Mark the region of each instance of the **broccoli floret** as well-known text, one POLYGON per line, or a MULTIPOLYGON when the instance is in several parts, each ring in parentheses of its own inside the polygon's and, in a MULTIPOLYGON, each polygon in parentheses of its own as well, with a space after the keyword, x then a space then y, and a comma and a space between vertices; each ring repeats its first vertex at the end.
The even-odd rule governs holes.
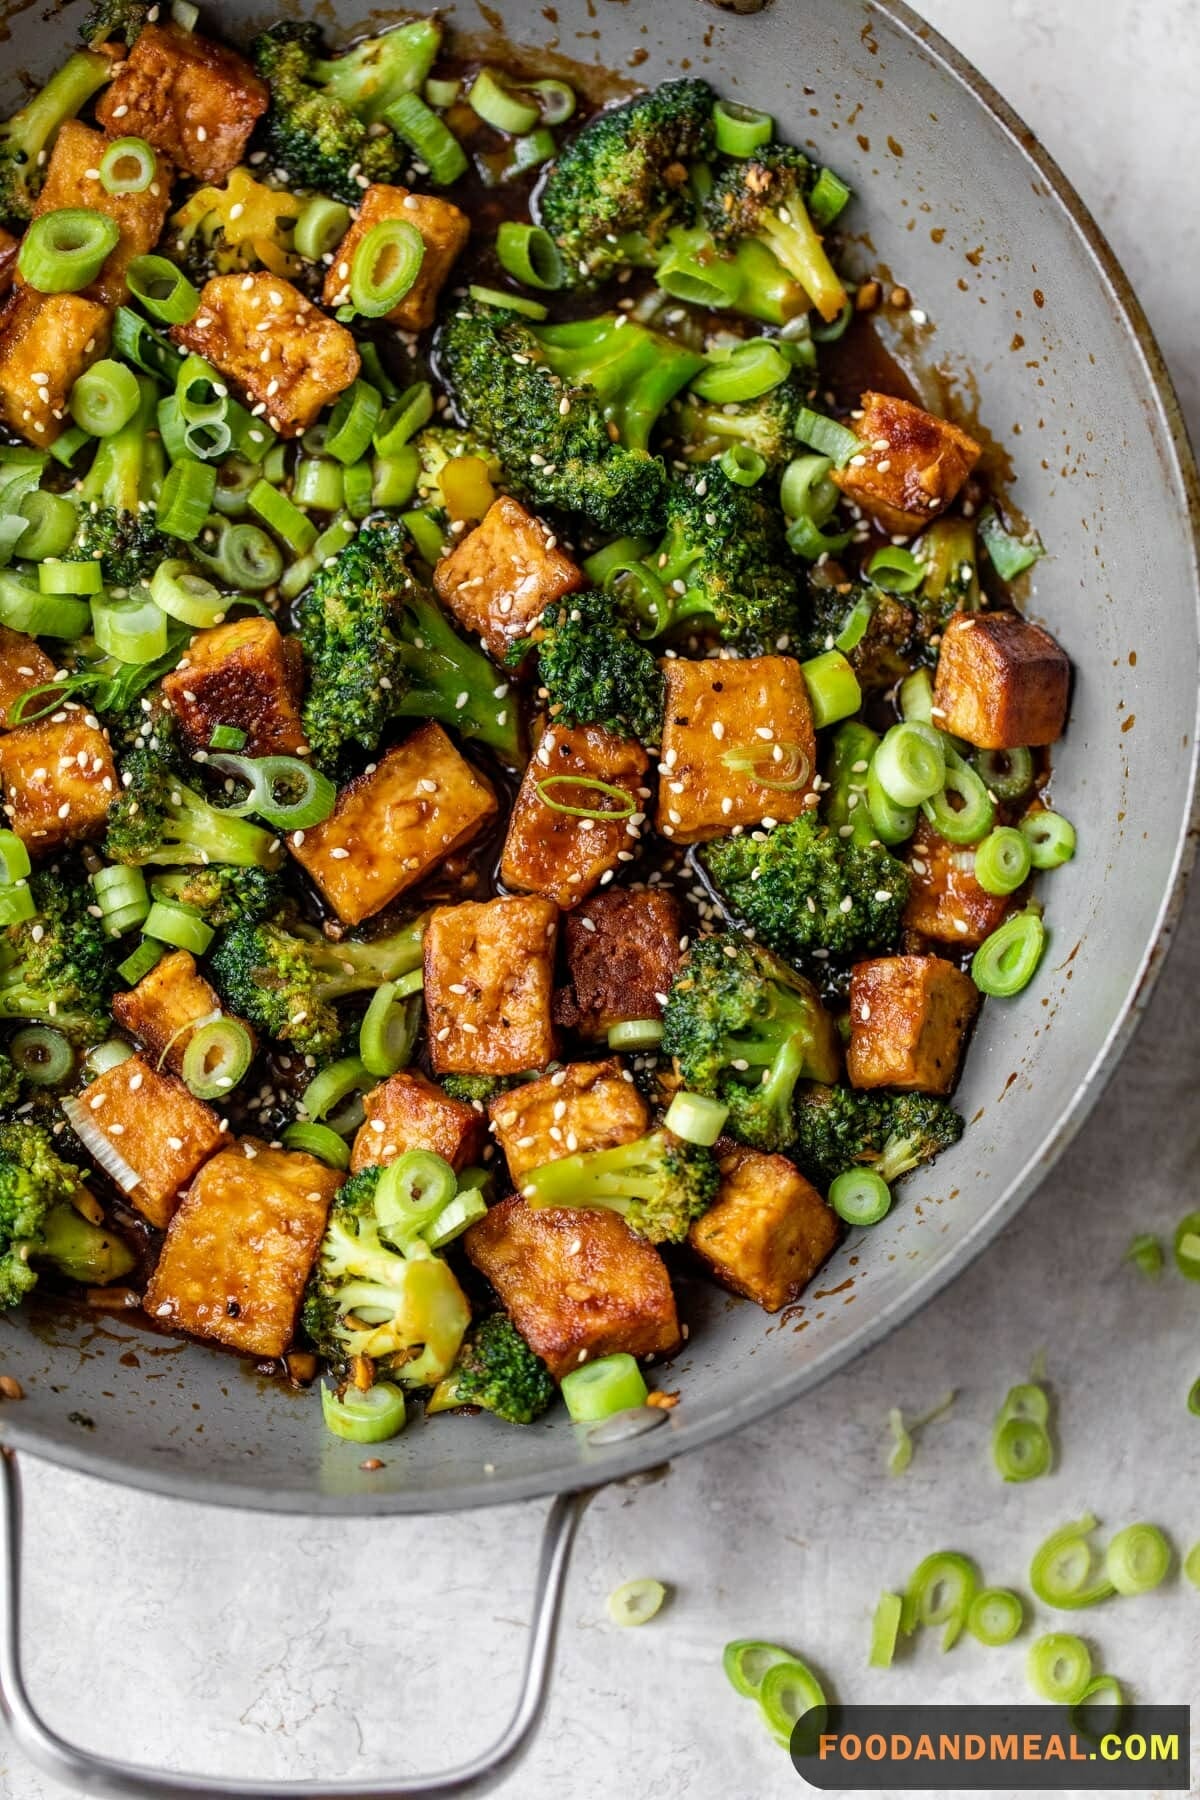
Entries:
POLYGON ((640 244, 620 241, 634 238, 652 250, 673 224, 691 222, 694 206, 687 165, 712 153, 712 90, 704 80, 675 80, 594 115, 563 151, 551 169, 540 197, 541 221, 563 250, 570 280, 591 279, 639 257, 640 244))
POLYGON ((513 1084, 513 1078, 482 1075, 450 1074, 441 1078, 440 1085, 448 1097, 474 1104, 486 1105, 491 1099, 508 1090, 513 1084))
POLYGON ((16 1069, 9 1056, 0 1051, 0 1109, 16 1106, 21 1099, 21 1083, 16 1069))
POLYGON ((441 375, 465 422, 496 449, 506 469, 536 503, 583 513, 600 531, 612 536, 655 532, 662 524, 665 469, 648 451, 651 435, 666 405, 702 366, 704 359, 618 314, 538 328, 512 312, 482 303, 465 303, 455 307, 439 330, 436 347, 441 375))
POLYGON ((466 429, 448 425, 437 425, 424 428, 413 440, 419 462, 417 493, 421 504, 441 510, 445 506, 440 478, 448 463, 459 457, 473 456, 484 462, 493 485, 504 483, 505 474, 502 464, 494 449, 481 438, 466 429))
POLYGON ((97 0, 80 28, 80 38, 86 45, 95 48, 110 40, 121 40, 131 47, 146 24, 152 11, 158 16, 151 0, 97 0))
POLYGON ((344 1369, 354 1357, 368 1357, 379 1374, 409 1387, 433 1386, 447 1375, 459 1353, 470 1319, 469 1306, 449 1265, 395 1217, 380 1182, 386 1171, 373 1165, 349 1177, 335 1200, 303 1307, 303 1327, 314 1348, 337 1369, 344 1369))
POLYGON ((22 1121, 0 1124, 0 1308, 16 1305, 35 1285, 38 1271, 31 1264, 42 1263, 73 1280, 90 1285, 103 1285, 130 1273, 136 1262, 130 1247, 112 1232, 85 1219, 76 1210, 72 1201, 83 1193, 78 1170, 58 1156, 49 1132, 39 1125, 22 1121))
POLYGON ((806 392, 796 381, 784 381, 758 399, 741 404, 721 404, 703 401, 690 393, 683 397, 671 419, 672 438, 686 461, 707 462, 731 447, 743 447, 759 454, 772 470, 790 458, 796 451, 795 422, 800 408, 808 402, 806 392))
POLYGON ((236 922, 218 941, 211 958, 213 978, 230 1008, 270 1037, 294 1044, 304 1052, 321 1059, 337 1052, 343 1034, 334 1003, 348 995, 374 989, 421 966, 423 927, 422 921, 371 941, 329 940, 316 929, 294 922, 242 920, 236 922))
POLYGON ((284 857, 277 834, 213 805, 184 783, 161 750, 135 749, 123 762, 123 788, 109 809, 104 851, 112 861, 128 865, 182 866, 215 862, 275 871, 284 857))
POLYGON ((941 633, 951 616, 958 611, 977 611, 981 605, 976 528, 973 521, 955 515, 936 520, 922 536, 916 550, 925 565, 925 576, 913 602, 917 610, 918 628, 914 647, 931 667, 936 662, 941 633))
POLYGON ((537 644, 538 674, 552 720, 571 726, 594 724, 619 735, 632 736, 651 746, 661 740, 663 705, 663 678, 654 655, 621 624, 613 597, 593 589, 572 594, 547 610, 541 619, 537 644))
POLYGON ((215 863, 175 870, 154 880, 151 888, 155 898, 170 900, 195 910, 212 929, 219 930, 243 920, 253 923, 278 913, 286 898, 286 889, 280 874, 260 867, 243 867, 215 863))
POLYGON ((760 839, 757 834, 714 840, 699 852, 702 865, 731 910, 753 928, 759 940, 790 960, 799 961, 819 950, 843 957, 889 949, 896 943, 909 888, 908 870, 880 844, 858 844, 805 812, 799 819, 779 825, 760 839))
POLYGON ((463 1406, 480 1407, 509 1422, 528 1424, 545 1412, 556 1396, 556 1386, 544 1362, 530 1348, 507 1315, 498 1312, 483 1319, 462 1348, 453 1369, 437 1386, 425 1407, 427 1415, 463 1406))
POLYGON ((815 572, 809 584, 810 612, 797 642, 797 654, 804 659, 832 649, 859 603, 870 606, 870 619, 860 638, 846 653, 864 693, 880 693, 905 677, 922 657, 917 616, 907 602, 866 584, 851 584, 841 577, 840 569, 831 578, 829 565, 815 572))
POLYGON ((724 1100, 730 1108, 726 1129, 745 1142, 765 1151, 785 1150, 793 1138, 792 1101, 798 1080, 835 1081, 841 1065, 837 1031, 811 983, 775 956, 739 936, 724 934, 700 938, 693 944, 672 985, 664 1013, 663 1052, 672 1058, 687 1090, 724 1100))
POLYGON ((109 947, 97 919, 88 912, 93 900, 91 889, 64 876, 48 873, 32 875, 30 883, 37 910, 33 919, 7 927, 0 936, 0 1019, 51 1025, 79 1045, 97 1043, 112 1029, 107 1001, 111 985, 109 947))
POLYGON ((152 576, 161 561, 174 553, 169 540, 158 530, 155 503, 165 471, 165 455, 156 423, 157 386, 149 377, 139 376, 140 404, 131 421, 118 432, 101 439, 90 469, 79 488, 79 523, 74 543, 65 553, 65 561, 100 560, 106 585, 127 589, 152 576))
POLYGON ((705 218, 718 244, 752 237, 766 245, 782 268, 801 285, 826 323, 836 319, 847 301, 845 292, 809 216, 804 199, 811 184, 811 165, 800 150, 774 142, 756 151, 750 158, 723 158, 705 204, 705 218))
POLYGON ((959 1140, 964 1128, 962 1118, 946 1100, 928 1095, 860 1092, 839 1086, 814 1085, 798 1094, 794 1111, 796 1138, 792 1153, 805 1175, 824 1190, 840 1173, 865 1162, 890 1184, 959 1140))
POLYGON ((681 1242, 691 1225, 713 1202, 719 1182, 718 1166, 710 1152, 660 1129, 631 1143, 606 1150, 574 1153, 529 1172, 522 1183, 521 1194, 534 1207, 577 1207, 613 1210, 623 1216, 632 1230, 653 1242, 681 1242))
POLYGON ((44 177, 44 167, 61 123, 75 116, 93 95, 111 78, 112 64, 105 56, 84 51, 72 55, 21 109, 0 126, 0 216, 13 220, 29 220, 44 177))
POLYGON ((862 846, 878 841, 876 828, 870 815, 867 794, 869 765, 880 742, 879 735, 862 721, 855 719, 840 723, 833 732, 826 774, 828 785, 823 797, 822 810, 825 824, 842 836, 862 846))

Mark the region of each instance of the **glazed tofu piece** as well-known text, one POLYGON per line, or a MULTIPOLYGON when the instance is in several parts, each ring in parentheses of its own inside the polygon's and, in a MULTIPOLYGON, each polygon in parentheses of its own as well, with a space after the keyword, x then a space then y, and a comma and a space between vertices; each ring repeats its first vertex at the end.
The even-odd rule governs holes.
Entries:
POLYGON ((179 949, 163 957, 134 988, 114 995, 111 1009, 119 1025, 140 1040, 157 1069, 164 1065, 181 1074, 184 1053, 198 1026, 222 1015, 224 1009, 219 995, 199 970, 191 953, 179 949))
POLYGON ((522 1336, 559 1379, 584 1362, 618 1351, 640 1357, 671 1354, 681 1341, 675 1302, 666 1267, 654 1246, 633 1234, 618 1215, 605 1211, 568 1208, 533 1209, 516 1194, 492 1207, 463 1237, 467 1254, 495 1290, 522 1336))
POLYGON ((19 726, 0 735, 0 789, 3 793, 3 811, 9 825, 34 855, 58 848, 65 843, 95 837, 104 827, 107 811, 116 790, 116 772, 107 738, 80 708, 69 706, 45 720, 19 726))
POLYGON ((416 282, 387 319, 402 331, 421 332, 434 324, 439 294, 470 234, 468 217, 452 203, 434 196, 413 193, 404 187, 376 183, 366 188, 356 218, 336 249, 324 284, 323 302, 331 310, 348 301, 351 266, 359 245, 371 229, 383 221, 400 218, 414 225, 423 240, 424 254, 416 282))
POLYGON ((381 910, 450 855, 474 839, 499 808, 491 785, 462 757, 441 727, 430 722, 384 755, 372 771, 359 776, 341 790, 333 815, 317 826, 291 834, 288 848, 317 884, 344 924, 355 924, 381 910))
POLYGON ((424 939, 424 989, 432 1062, 435 1073, 512 1074, 542 1068, 555 1053, 556 1043, 551 1014, 552 987, 558 908, 540 897, 524 896, 437 908, 432 915, 424 939))
POLYGON ((857 964, 852 971, 849 1006, 850 1036, 846 1066, 851 1084, 858 1089, 885 1087, 945 1095, 954 1085, 966 1038, 980 1003, 980 996, 969 976, 949 962, 936 956, 907 955, 879 958, 857 964))
POLYGON ((718 1283, 774 1314, 796 1299, 837 1244, 840 1232, 837 1216, 814 1187, 785 1157, 739 1148, 720 1160, 721 1182, 715 1203, 689 1230, 688 1243, 718 1283))
POLYGON ((12 285, 16 274, 17 259, 19 252, 20 240, 5 228, 0 227, 0 293, 7 292, 12 285))
POLYGON ((105 135, 71 118, 62 124, 55 139, 44 182, 31 216, 35 219, 48 212, 81 206, 114 219, 121 235, 96 279, 81 292, 88 298, 113 308, 128 297, 126 271, 132 259, 153 249, 161 234, 169 206, 173 174, 170 163, 161 158, 152 184, 142 193, 108 194, 99 177, 99 164, 111 142, 105 135))
POLYGON ((162 680, 162 691, 194 748, 208 748, 216 725, 236 726, 246 733, 245 755, 293 754, 306 747, 299 706, 303 672, 297 640, 285 640, 273 620, 256 616, 236 620, 197 632, 179 666, 162 680))
POLYGON ((661 1018, 667 994, 681 960, 682 919, 679 904, 670 892, 660 888, 637 890, 610 888, 592 898, 563 920, 565 953, 571 980, 570 988, 556 998, 556 1017, 587 1038, 605 1038, 611 1025, 627 1020, 661 1018))
POLYGON ((9 728, 9 711, 22 696, 47 683, 55 674, 56 666, 42 650, 35 639, 23 633, 0 625, 0 731, 9 728))
POLYGON ((306 1282, 322 1240, 329 1207, 345 1177, 308 1154, 275 1150, 256 1140, 245 1139, 206 1162, 172 1220, 158 1265, 146 1291, 144 1306, 148 1316, 167 1327, 219 1342, 248 1356, 280 1358, 291 1343, 306 1282))
POLYGON ((251 404, 262 408, 272 429, 286 437, 300 436, 358 375, 361 363, 352 333, 327 316, 286 279, 261 270, 250 274, 216 275, 204 283, 199 310, 191 321, 170 328, 176 343, 203 356, 234 384, 251 404))
POLYGON ((488 1107, 495 1134, 507 1161, 511 1179, 517 1186, 528 1171, 573 1153, 607 1149, 637 1140, 650 1129, 650 1109, 616 1057, 601 1062, 573 1064, 539 1080, 523 1084, 493 1098, 488 1107))
POLYGON ((1002 750, 1051 744, 1061 736, 1066 725, 1071 669, 1067 655, 1050 634, 1015 611, 954 614, 943 631, 935 678, 933 720, 940 728, 980 749, 1002 750))
POLYGON ((489 654, 500 664, 514 640, 528 636, 548 606, 583 586, 583 573, 559 547, 552 530, 509 496, 500 496, 489 509, 482 521, 459 541, 435 569, 434 586, 440 598, 466 631, 481 638, 489 654))
POLYGON ((507 888, 540 894, 565 909, 579 904, 599 885, 604 874, 617 868, 622 851, 630 855, 645 817, 649 760, 636 740, 618 737, 597 726, 570 727, 551 725, 544 732, 526 768, 509 821, 499 875, 507 888), (615 811, 614 822, 579 818, 555 809, 543 795, 562 804, 615 811), (623 817, 617 797, 589 784, 601 782, 628 795, 623 817))
POLYGON ((901 399, 869 390, 861 396, 862 415, 850 423, 864 447, 844 468, 831 470, 832 479, 848 499, 894 534, 912 535, 922 530, 952 502, 981 455, 980 446, 961 428, 901 399))
POLYGON ((350 1164, 352 1173, 370 1165, 386 1165, 410 1149, 433 1151, 459 1170, 478 1160, 487 1138, 485 1118, 470 1103, 448 1095, 418 1072, 405 1068, 362 1097, 366 1120, 355 1137, 350 1164))
POLYGON ((976 948, 1002 922, 1012 898, 992 895, 980 886, 972 871, 959 865, 963 847, 948 843, 923 820, 919 822, 906 858, 911 874, 909 894, 903 916, 903 927, 923 938, 961 950, 976 948))
POLYGON ((95 105, 96 117, 110 137, 140 136, 171 160, 181 172, 202 182, 221 183, 240 161, 255 124, 268 107, 268 89, 246 60, 231 49, 174 24, 143 26, 130 52, 95 105))
POLYGON ((137 1054, 105 1072, 85 1088, 79 1104, 89 1108, 129 1171, 120 1182, 130 1202, 152 1225, 164 1229, 174 1214, 179 1195, 200 1166, 228 1140, 213 1109, 193 1096, 175 1075, 160 1072, 148 1058, 137 1054))
POLYGON ((702 842, 728 833, 732 828, 793 820, 813 803, 811 782, 816 766, 815 732, 807 688, 798 663, 789 656, 774 655, 733 660, 668 659, 663 663, 666 691, 656 829, 679 844, 702 842), (798 785, 788 792, 754 779, 757 772, 773 783, 797 778, 798 785), (739 757, 754 758, 750 770, 735 766, 739 757))
POLYGON ((111 309, 79 294, 67 292, 43 295, 24 285, 14 290, 0 313, 0 416, 13 431, 39 447, 47 447, 57 439, 67 421, 67 399, 77 377, 109 348, 111 309))

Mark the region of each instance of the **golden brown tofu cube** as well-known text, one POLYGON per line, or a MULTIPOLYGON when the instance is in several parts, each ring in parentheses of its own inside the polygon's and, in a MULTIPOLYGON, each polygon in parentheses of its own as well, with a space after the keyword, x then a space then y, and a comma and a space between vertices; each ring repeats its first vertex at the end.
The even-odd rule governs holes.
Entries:
POLYGON ((967 1035, 980 1003, 980 996, 969 976, 951 963, 936 956, 908 955, 873 959, 856 965, 852 971, 849 1010, 851 1036, 846 1058, 850 1084, 859 1089, 887 1087, 945 1095, 953 1088, 967 1035))
POLYGON ((943 632, 935 677, 933 719, 940 728, 978 748, 998 750, 1047 745, 1059 739, 1066 725, 1071 669, 1069 658, 1049 632, 1013 611, 954 614, 943 632))
POLYGON ((3 811, 10 827, 35 855, 74 841, 96 836, 103 828, 108 808, 116 790, 116 773, 107 739, 81 709, 66 707, 46 720, 19 726, 0 736, 0 789, 3 793, 3 811))
POLYGON ((811 783, 815 770, 815 734, 808 692, 799 664, 789 656, 772 655, 734 660, 669 659, 663 662, 666 690, 661 766, 656 822, 659 833, 683 844, 703 841, 726 834, 734 827, 793 820, 814 802, 811 783), (763 784, 771 783, 797 782, 789 791, 763 784))
POLYGON ((795 1300, 833 1250, 839 1238, 838 1218, 818 1192, 785 1157, 739 1148, 720 1160, 721 1182, 715 1203, 689 1230, 688 1243, 720 1284, 773 1313, 795 1300))
POLYGON ((165 1064, 177 1073, 181 1072, 184 1053, 197 1027, 223 1013, 221 997, 200 972, 191 953, 179 949, 163 957, 134 988, 114 995, 111 1009, 119 1025, 141 1040, 157 1069, 165 1064))
POLYGON ((565 953, 571 980, 569 988, 555 996, 556 1020, 588 1038, 605 1038, 611 1025, 627 1020, 661 1018, 665 1000, 681 959, 682 918, 678 902, 670 892, 660 888, 633 890, 608 888, 565 917, 563 924, 565 953))
POLYGON ((162 690, 190 742, 197 748, 208 748, 214 728, 225 723, 246 732, 246 755, 294 754, 306 745, 299 709, 302 667, 296 639, 285 640, 273 620, 251 616, 197 632, 179 666, 162 680, 162 690))
POLYGON ((221 44, 173 25, 144 25, 129 54, 97 102, 95 116, 111 137, 140 136, 172 160, 180 171, 203 182, 221 182, 240 161, 255 124, 268 107, 268 88, 243 57, 221 44))
POLYGON ((494 1206, 463 1238, 468 1257, 490 1282, 523 1337, 559 1380, 583 1362, 620 1351, 639 1357, 671 1354, 681 1340, 675 1302, 666 1267, 653 1245, 635 1235, 616 1213, 570 1208, 533 1209, 515 1194, 494 1206))
POLYGON ((909 895, 903 915, 903 926, 921 937, 963 950, 976 948, 1003 920, 1011 898, 992 895, 982 888, 971 870, 961 866, 962 847, 951 844, 922 820, 918 825, 906 857, 911 874, 909 895))
POLYGON ((956 425, 926 412, 907 401, 869 390, 861 396, 862 415, 851 423, 864 448, 842 469, 834 469, 831 477, 847 498, 894 534, 916 534, 947 507, 956 496, 981 454, 980 446, 956 425))
POLYGON ((583 586, 583 573, 559 547, 551 529, 507 495, 495 501, 479 524, 461 539, 436 568, 433 582, 440 598, 468 633, 481 637, 490 655, 502 664, 513 641, 528 635, 548 606, 583 586))
POLYGON ((308 1154, 275 1150, 247 1138, 206 1162, 175 1215, 143 1303, 148 1316, 165 1326, 216 1341, 244 1354, 268 1359, 282 1356, 291 1342, 307 1278, 321 1244, 329 1208, 344 1176, 308 1154))
POLYGON ((7 292, 15 279, 20 245, 20 240, 5 228, 0 227, 0 292, 7 292))
POLYGON ((646 1102, 616 1057, 600 1062, 575 1064, 496 1096, 489 1104, 489 1115, 515 1185, 528 1171, 573 1153, 607 1149, 635 1141, 650 1129, 650 1111, 646 1102))
POLYGON ((424 992, 434 1073, 514 1074, 543 1067, 555 1053, 556 1044, 551 1015, 552 981, 558 916, 556 906, 540 897, 526 896, 437 908, 432 915, 424 938, 424 992))
POLYGON ((99 165, 111 142, 105 135, 73 119, 63 122, 55 139, 44 182, 31 216, 35 219, 48 212, 82 206, 115 220, 121 235, 96 279, 81 292, 105 306, 117 306, 128 297, 127 268, 132 259, 153 249, 161 235, 169 204, 174 170, 162 159, 150 186, 141 193, 108 194, 99 177, 99 165))
POLYGON ((361 364, 352 333, 320 310, 286 279, 268 272, 217 275, 205 282, 198 311, 190 322, 172 327, 171 334, 180 345, 205 357, 252 403, 262 408, 271 427, 285 437, 298 436, 313 424, 318 414, 357 378, 361 364))
POLYGON ((49 682, 56 672, 55 665, 32 637, 0 625, 0 730, 8 728, 10 710, 22 696, 49 682))
POLYGON ((37 446, 47 447, 58 438, 68 420, 67 401, 75 380, 95 360, 104 355, 109 344, 111 309, 78 294, 67 292, 43 295, 24 285, 14 290, 0 313, 0 416, 15 432, 37 446))
POLYGON ((323 300, 326 307, 335 308, 348 300, 351 268, 358 246, 372 228, 387 220, 400 218, 415 226, 424 243, 424 255, 416 282, 387 318, 402 331, 419 332, 434 324, 439 295, 452 267, 467 242, 470 228, 467 216, 451 202, 432 196, 413 193, 401 186, 374 183, 365 190, 357 216, 335 251, 324 285, 323 300))
POLYGON ((510 818, 499 873, 508 888, 537 893, 565 908, 576 906, 599 885, 604 873, 617 869, 622 851, 630 856, 645 817, 647 758, 637 741, 613 735, 597 725, 573 728, 551 725, 545 730, 523 776, 510 818), (579 818, 558 810, 548 802, 615 812, 613 822, 579 818), (619 789, 630 798, 624 803, 591 783, 619 789))
POLYGON ((399 1072, 362 1097, 366 1120, 355 1137, 351 1159, 351 1173, 372 1165, 386 1165, 410 1149, 434 1151, 458 1170, 477 1160, 487 1139, 485 1117, 468 1102, 450 1096, 418 1072, 406 1069, 399 1072))
POLYGON ((173 1216, 179 1195, 201 1164, 228 1140, 214 1110, 193 1096, 177 1077, 159 1071, 151 1061, 139 1054, 106 1071, 84 1090, 79 1103, 89 1109, 128 1170, 120 1182, 130 1202, 154 1226, 164 1228, 173 1216))
POLYGON ((381 910, 451 854, 472 840, 497 811, 497 800, 489 783, 461 756, 445 732, 430 722, 383 756, 373 771, 359 776, 341 790, 334 813, 320 825, 292 834, 288 841, 291 852, 313 878, 342 921, 353 925, 381 910))

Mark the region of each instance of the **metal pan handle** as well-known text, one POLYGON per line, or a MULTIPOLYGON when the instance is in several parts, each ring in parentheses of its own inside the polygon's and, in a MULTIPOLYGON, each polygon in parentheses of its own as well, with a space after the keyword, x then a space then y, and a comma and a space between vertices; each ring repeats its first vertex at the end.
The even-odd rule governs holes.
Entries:
POLYGON ((48 1775, 96 1800, 302 1800, 421 1800, 488 1793, 514 1768, 530 1744, 544 1712, 571 1549, 582 1513, 596 1488, 556 1497, 549 1509, 542 1538, 533 1598, 532 1617, 519 1696, 507 1727, 492 1745, 468 1762, 438 1774, 385 1781, 281 1784, 277 1781, 245 1781, 152 1769, 95 1755, 63 1740, 45 1724, 31 1703, 24 1684, 20 1653, 21 1487, 15 1454, 6 1448, 0 1454, 0 1527, 3 1580, 0 1584, 0 1708, 21 1751, 48 1775))

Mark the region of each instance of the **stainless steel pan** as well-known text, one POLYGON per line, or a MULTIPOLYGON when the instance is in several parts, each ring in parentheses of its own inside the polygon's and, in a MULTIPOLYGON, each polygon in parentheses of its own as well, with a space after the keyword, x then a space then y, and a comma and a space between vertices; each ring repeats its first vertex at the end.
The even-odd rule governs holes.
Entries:
MULTIPOLYGON (((671 1372, 685 1399, 674 1413, 646 1413, 645 1430, 576 1432, 561 1418, 519 1431, 485 1417, 419 1426, 389 1447, 382 1471, 363 1474, 358 1451, 325 1435, 311 1401, 250 1378, 226 1356, 151 1342, 120 1322, 0 1320, 0 1363, 22 1379, 27 1398, 0 1416, 8 1585, 0 1625, 0 1699, 24 1749, 52 1773, 97 1795, 280 1795, 278 1785, 209 1781, 105 1765, 57 1740, 38 1720, 21 1687, 16 1628, 18 1449, 129 1484, 202 1501, 293 1512, 354 1515, 458 1509, 552 1494, 523 1697, 505 1738, 475 1764, 442 1778, 361 1786, 303 1784, 289 1794, 385 1796, 483 1791, 520 1755, 540 1712, 570 1539, 589 1490, 663 1462, 783 1405, 881 1338, 963 1268, 1012 1216, 1078 1129, 1127 1041, 1162 957, 1178 905, 1193 815, 1198 665, 1197 477, 1169 381, 1134 297, 1081 203, 1027 130, 969 66, 901 4, 781 0, 745 17, 696 0, 558 0, 550 16, 518 0, 455 0, 443 10, 464 31, 505 28, 513 41, 656 81, 689 68, 779 117, 790 136, 813 139, 855 186, 862 262, 908 284, 930 324, 912 323, 918 358, 997 439, 996 461, 1011 460, 1012 496, 1036 521, 1052 554, 1039 568, 1031 604, 1070 649, 1078 671, 1070 733, 1055 758, 1055 800, 1080 828, 1080 855, 1051 879, 1052 948, 1037 983, 1016 1002, 990 1004, 976 1036, 960 1100, 974 1127, 928 1176, 912 1178, 892 1218, 841 1252, 801 1311, 773 1320, 698 1283, 682 1296, 692 1338, 671 1372)), ((7 7, 5 106, 18 98, 17 69, 44 75, 60 55, 82 6, 51 18, 22 0, 7 7)), ((240 0, 226 0, 210 14, 231 37, 271 16, 240 0)), ((366 4, 339 0, 336 24, 348 33, 379 18, 366 4)))

